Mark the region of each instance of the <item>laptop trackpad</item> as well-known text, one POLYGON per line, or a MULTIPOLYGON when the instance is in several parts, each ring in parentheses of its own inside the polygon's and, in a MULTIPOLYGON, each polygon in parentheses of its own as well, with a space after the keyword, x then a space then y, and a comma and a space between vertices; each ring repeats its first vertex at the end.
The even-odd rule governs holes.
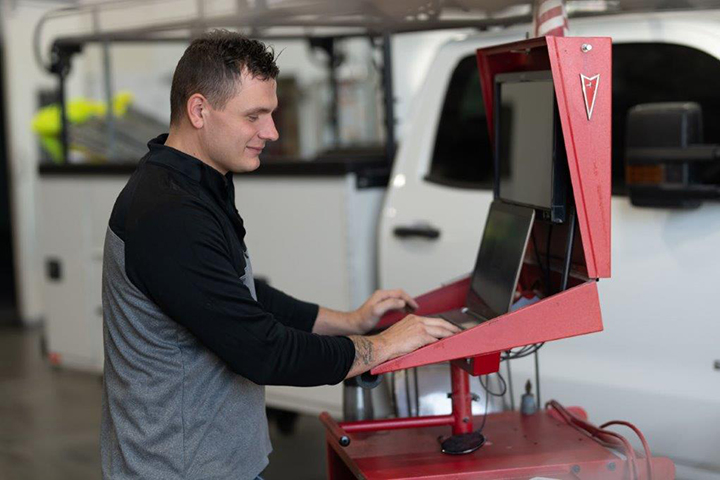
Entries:
POLYGON ((456 309, 436 315, 435 316, 442 318, 454 324, 464 330, 474 327, 484 322, 484 320, 465 312, 461 309, 456 309))

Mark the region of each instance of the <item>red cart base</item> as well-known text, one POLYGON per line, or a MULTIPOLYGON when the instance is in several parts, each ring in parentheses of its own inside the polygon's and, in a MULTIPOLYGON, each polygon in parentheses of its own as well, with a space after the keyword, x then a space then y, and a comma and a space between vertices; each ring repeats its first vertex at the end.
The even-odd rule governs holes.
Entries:
MULTIPOLYGON (((545 411, 526 417, 515 411, 489 415, 484 430, 487 440, 483 447, 471 454, 456 456, 441 453, 439 439, 451 434, 450 428, 441 426, 349 434, 351 441, 346 448, 340 445, 336 436, 329 431, 326 436, 328 456, 328 479, 335 480, 358 478, 365 479, 441 479, 529 479, 535 477, 558 479, 619 479, 648 478, 646 459, 638 458, 635 473, 624 455, 604 446, 545 411)), ((653 480, 675 479, 675 467, 668 458, 651 458, 653 480)), ((482 424, 482 417, 476 417, 472 423, 478 426, 482 424)))

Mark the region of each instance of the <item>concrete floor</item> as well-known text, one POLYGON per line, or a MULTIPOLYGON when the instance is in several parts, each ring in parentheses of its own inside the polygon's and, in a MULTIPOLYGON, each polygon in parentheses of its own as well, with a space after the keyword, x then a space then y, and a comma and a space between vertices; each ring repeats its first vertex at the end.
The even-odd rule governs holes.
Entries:
MULTIPOLYGON (((101 377, 95 374, 67 371, 52 368, 45 363, 40 352, 41 330, 12 327, 0 327, 0 480, 80 480, 100 478, 99 437, 101 399, 101 377)), ((262 475, 267 480, 286 479, 307 480, 325 478, 325 453, 323 429, 315 416, 298 416, 293 434, 283 435, 278 428, 278 415, 270 415, 270 432, 274 450, 270 458, 270 465, 262 475)))

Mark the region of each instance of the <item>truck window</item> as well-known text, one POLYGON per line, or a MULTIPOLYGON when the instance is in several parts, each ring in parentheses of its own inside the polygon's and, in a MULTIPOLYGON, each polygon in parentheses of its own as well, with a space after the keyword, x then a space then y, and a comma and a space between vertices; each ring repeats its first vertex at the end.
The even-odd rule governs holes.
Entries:
POLYGON ((626 116, 629 108, 642 103, 689 101, 696 102, 702 107, 704 134, 704 143, 720 144, 720 98, 716 82, 720 75, 720 60, 695 48, 679 45, 659 43, 628 43, 613 45, 612 164, 614 194, 626 194, 624 157, 626 116))
POLYGON ((493 160, 480 84, 479 75, 475 56, 471 55, 461 60, 452 75, 444 102, 437 132, 430 170, 425 179, 430 182, 459 188, 492 189, 493 179, 493 160))
MULTIPOLYGON (((612 164, 613 195, 626 195, 624 154, 626 114, 630 108, 641 103, 690 101, 699 103, 703 109, 704 131, 704 143, 720 144, 720 99, 714 79, 720 78, 720 60, 692 47, 661 43, 627 43, 613 45, 612 164)), ((491 189, 493 176, 492 152, 489 139, 475 56, 471 55, 460 61, 451 78, 441 114, 430 170, 425 179, 430 182, 461 188, 491 189)))

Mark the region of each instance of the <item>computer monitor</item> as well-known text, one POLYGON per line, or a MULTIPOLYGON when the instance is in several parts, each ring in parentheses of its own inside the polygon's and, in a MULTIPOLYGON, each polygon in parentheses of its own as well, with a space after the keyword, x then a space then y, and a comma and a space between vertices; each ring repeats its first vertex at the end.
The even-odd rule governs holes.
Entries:
POLYGON ((523 261, 535 215, 535 210, 528 207, 510 204, 495 200, 490 208, 465 304, 470 310, 490 319, 509 312, 523 261))
POLYGON ((504 201, 537 209, 543 217, 555 222, 564 222, 566 215, 566 194, 568 179, 564 144, 557 109, 551 71, 534 71, 495 75, 495 145, 496 197, 504 201))

